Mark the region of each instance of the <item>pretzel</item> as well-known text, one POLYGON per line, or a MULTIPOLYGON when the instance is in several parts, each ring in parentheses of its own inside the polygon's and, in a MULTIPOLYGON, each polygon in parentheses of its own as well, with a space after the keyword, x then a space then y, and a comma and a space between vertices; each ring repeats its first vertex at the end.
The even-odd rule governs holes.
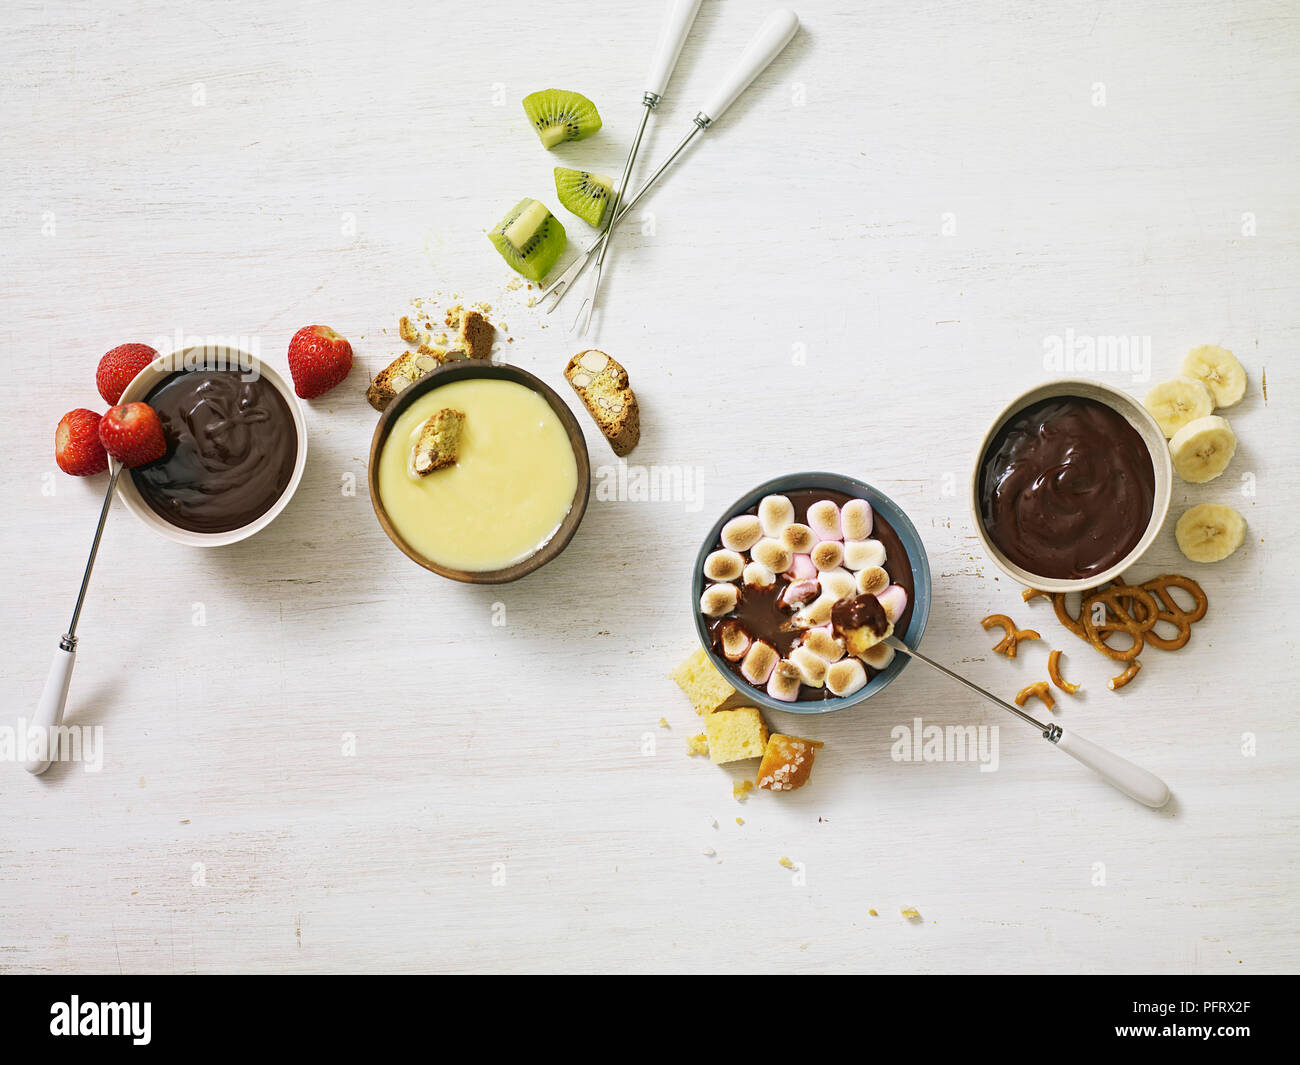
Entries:
POLYGON ((1069 613, 1065 601, 1065 593, 1057 593, 1052 594, 1053 607, 1059 622, 1070 632, 1082 639, 1089 640, 1079 618, 1072 617, 1069 613))
POLYGON ((1037 597, 1045 597, 1050 598, 1052 594, 1042 590, 1030 588, 1027 588, 1022 591, 1022 601, 1028 602, 1037 597))
POLYGON ((1128 684, 1137 674, 1141 670, 1142 664, 1140 660, 1134 659, 1130 663, 1127 669, 1121 674, 1111 679, 1108 683, 1108 687, 1113 691, 1121 688, 1128 684))
POLYGON ((1176 650, 1186 645, 1190 637, 1191 624, 1202 619, 1208 610, 1208 599, 1198 584, 1193 579, 1167 573, 1146 582, 1141 586, 1159 599, 1166 609, 1157 611, 1157 621, 1169 622, 1178 629, 1177 635, 1173 637, 1163 637, 1153 629, 1146 634, 1146 642, 1161 650, 1176 650), (1193 598, 1193 607, 1191 613, 1182 609, 1169 590, 1171 586, 1180 588, 1188 592, 1193 598))
POLYGON ((1065 681, 1062 677, 1060 671, 1060 659, 1062 654, 1062 650, 1052 650, 1049 655, 1048 666, 1049 678, 1056 687, 1067 693, 1073 694, 1079 690, 1080 684, 1065 681))
POLYGON ((992 650, 996 653, 1003 654, 1009 658, 1015 658, 1017 654, 1017 645, 1022 640, 1034 640, 1042 638, 1037 631, 1030 629, 1018 629, 1012 619, 1005 615, 999 614, 993 614, 982 619, 981 624, 985 631, 995 626, 1002 626, 1007 634, 992 650))
POLYGON ((1141 587, 1129 585, 1116 585, 1091 593, 1081 604, 1080 618, 1087 637, 1094 647, 1114 660, 1128 662, 1136 659, 1144 648, 1147 634, 1156 621, 1159 612, 1158 607, 1150 593, 1141 587), (1117 650, 1106 643, 1106 637, 1120 631, 1127 633, 1133 642, 1127 647, 1117 650), (1105 609, 1104 619, 1100 623, 1093 621, 1094 608, 1099 602, 1105 609))
POLYGON ((1046 681, 1039 681, 1025 687, 1015 697, 1016 706, 1024 707, 1030 697, 1038 697, 1050 711, 1055 709, 1055 702, 1046 681))

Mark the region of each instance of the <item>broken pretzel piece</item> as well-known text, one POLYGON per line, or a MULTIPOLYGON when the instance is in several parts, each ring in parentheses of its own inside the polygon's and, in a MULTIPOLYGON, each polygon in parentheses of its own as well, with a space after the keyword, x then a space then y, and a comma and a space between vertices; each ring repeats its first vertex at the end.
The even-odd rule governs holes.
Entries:
POLYGON ((1054 649, 1049 653, 1048 668, 1049 678, 1056 687, 1067 693, 1073 694, 1079 690, 1080 684, 1067 682, 1062 678, 1060 670, 1060 659, 1063 651, 1054 649))
POLYGON ((1018 629, 1012 619, 1005 615, 999 614, 992 614, 982 619, 981 624, 985 631, 995 626, 1000 626, 1004 628, 1006 635, 992 650, 996 653, 1002 654, 1009 658, 1015 658, 1017 654, 1017 645, 1021 640, 1029 641, 1040 639, 1040 635, 1037 631, 1030 629, 1018 629))
POLYGON ((1113 678, 1108 682, 1108 686, 1112 691, 1117 690, 1125 686, 1135 677, 1142 667, 1141 661, 1137 659, 1133 659, 1130 663, 1127 669, 1121 674, 1113 678))
POLYGON ((459 447, 465 421, 465 413, 451 408, 443 408, 424 422, 412 456, 412 471, 422 478, 436 471, 455 464, 459 456, 459 447))
POLYGON ((1035 697, 1044 703, 1049 710, 1055 710, 1055 701, 1051 693, 1047 681, 1039 681, 1025 687, 1017 694, 1014 700, 1017 706, 1024 707, 1030 697, 1035 697))

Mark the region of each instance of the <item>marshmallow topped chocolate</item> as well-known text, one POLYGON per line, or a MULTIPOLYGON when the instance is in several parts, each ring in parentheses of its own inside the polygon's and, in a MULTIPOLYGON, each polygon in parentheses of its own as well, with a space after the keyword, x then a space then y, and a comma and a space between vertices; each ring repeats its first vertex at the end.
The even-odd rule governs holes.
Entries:
POLYGON ((785 702, 814 701, 854 694, 890 662, 892 651, 874 631, 883 616, 885 632, 904 631, 910 621, 913 580, 907 554, 897 534, 866 500, 827 490, 802 490, 766 496, 747 512, 733 516, 725 524, 704 565, 705 583, 699 608, 706 615, 713 646, 739 680, 785 702), (837 613, 842 622, 862 614, 855 624, 836 626, 837 613), (860 599, 870 599, 870 605, 853 606, 860 599))

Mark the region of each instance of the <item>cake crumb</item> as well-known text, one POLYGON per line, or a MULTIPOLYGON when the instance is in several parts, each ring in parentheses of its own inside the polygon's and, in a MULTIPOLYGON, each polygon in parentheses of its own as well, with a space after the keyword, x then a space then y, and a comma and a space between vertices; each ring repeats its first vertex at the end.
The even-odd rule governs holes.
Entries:
POLYGON ((661 716, 658 722, 660 727, 666 729, 670 729, 671 726, 665 718, 661 716))
POLYGON ((698 756, 707 756, 708 752, 707 738, 704 733, 700 733, 691 737, 687 741, 688 754, 693 757, 698 756))
POLYGON ((901 914, 907 921, 921 921, 921 915, 915 907, 909 906, 900 909, 901 914))
POLYGON ((794 864, 788 856, 782 856, 779 860, 780 865, 786 868, 792 869, 794 868, 794 864))
POLYGON ((742 826, 746 823, 742 817, 737 816, 735 819, 737 825, 742 826))
POLYGON ((873 916, 879 916, 878 912, 874 908, 868 910, 869 915, 873 916))
POLYGON ((745 802, 749 793, 753 787, 752 781, 746 780, 737 781, 733 783, 733 798, 738 802, 745 802))

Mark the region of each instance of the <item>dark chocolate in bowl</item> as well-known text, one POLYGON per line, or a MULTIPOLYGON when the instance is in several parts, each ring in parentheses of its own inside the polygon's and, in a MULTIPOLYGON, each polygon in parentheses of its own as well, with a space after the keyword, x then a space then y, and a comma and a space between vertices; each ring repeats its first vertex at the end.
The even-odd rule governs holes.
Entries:
MULTIPOLYGON (((779 574, 771 588, 745 587, 735 611, 708 621, 708 630, 713 649, 736 677, 742 691, 755 688, 740 672, 741 662, 729 662, 722 656, 719 629, 727 620, 738 619, 753 638, 769 642, 785 660, 803 634, 802 630, 784 631, 781 626, 789 619, 789 612, 778 606, 778 600, 790 581, 787 575, 779 574)), ((885 569, 892 583, 900 586, 907 592, 907 605, 894 626, 895 633, 906 633, 911 620, 915 596, 912 570, 905 547, 894 530, 879 512, 873 508, 873 537, 882 543, 886 552, 885 569)), ((830 499, 842 508, 845 503, 859 497, 828 489, 809 489, 774 493, 786 496, 794 506, 796 522, 807 523, 807 510, 815 502, 830 499)), ((801 684, 797 702, 821 701, 839 698, 824 687, 816 689, 801 684)), ((729 517, 757 513, 759 502, 752 506, 729 517)), ((864 662, 869 681, 879 673, 864 662)), ((722 549, 720 537, 710 550, 722 549)))
POLYGON ((979 517, 989 538, 1011 563, 1032 574, 1053 579, 1081 579, 1100 574, 1122 562, 1139 543, 1152 517, 1155 494, 1155 473, 1149 449, 1139 433, 1120 412, 1102 402, 1082 397, 1058 396, 1034 402, 1009 418, 993 437, 980 461, 978 488, 979 517))
POLYGON ((287 401, 270 381, 260 376, 247 380, 239 369, 178 371, 161 380, 144 399, 158 412, 168 444, 165 456, 153 463, 130 470, 134 484, 143 502, 169 524, 197 533, 222 533, 240 529, 257 520, 274 506, 292 481, 298 453, 297 431, 287 401))

